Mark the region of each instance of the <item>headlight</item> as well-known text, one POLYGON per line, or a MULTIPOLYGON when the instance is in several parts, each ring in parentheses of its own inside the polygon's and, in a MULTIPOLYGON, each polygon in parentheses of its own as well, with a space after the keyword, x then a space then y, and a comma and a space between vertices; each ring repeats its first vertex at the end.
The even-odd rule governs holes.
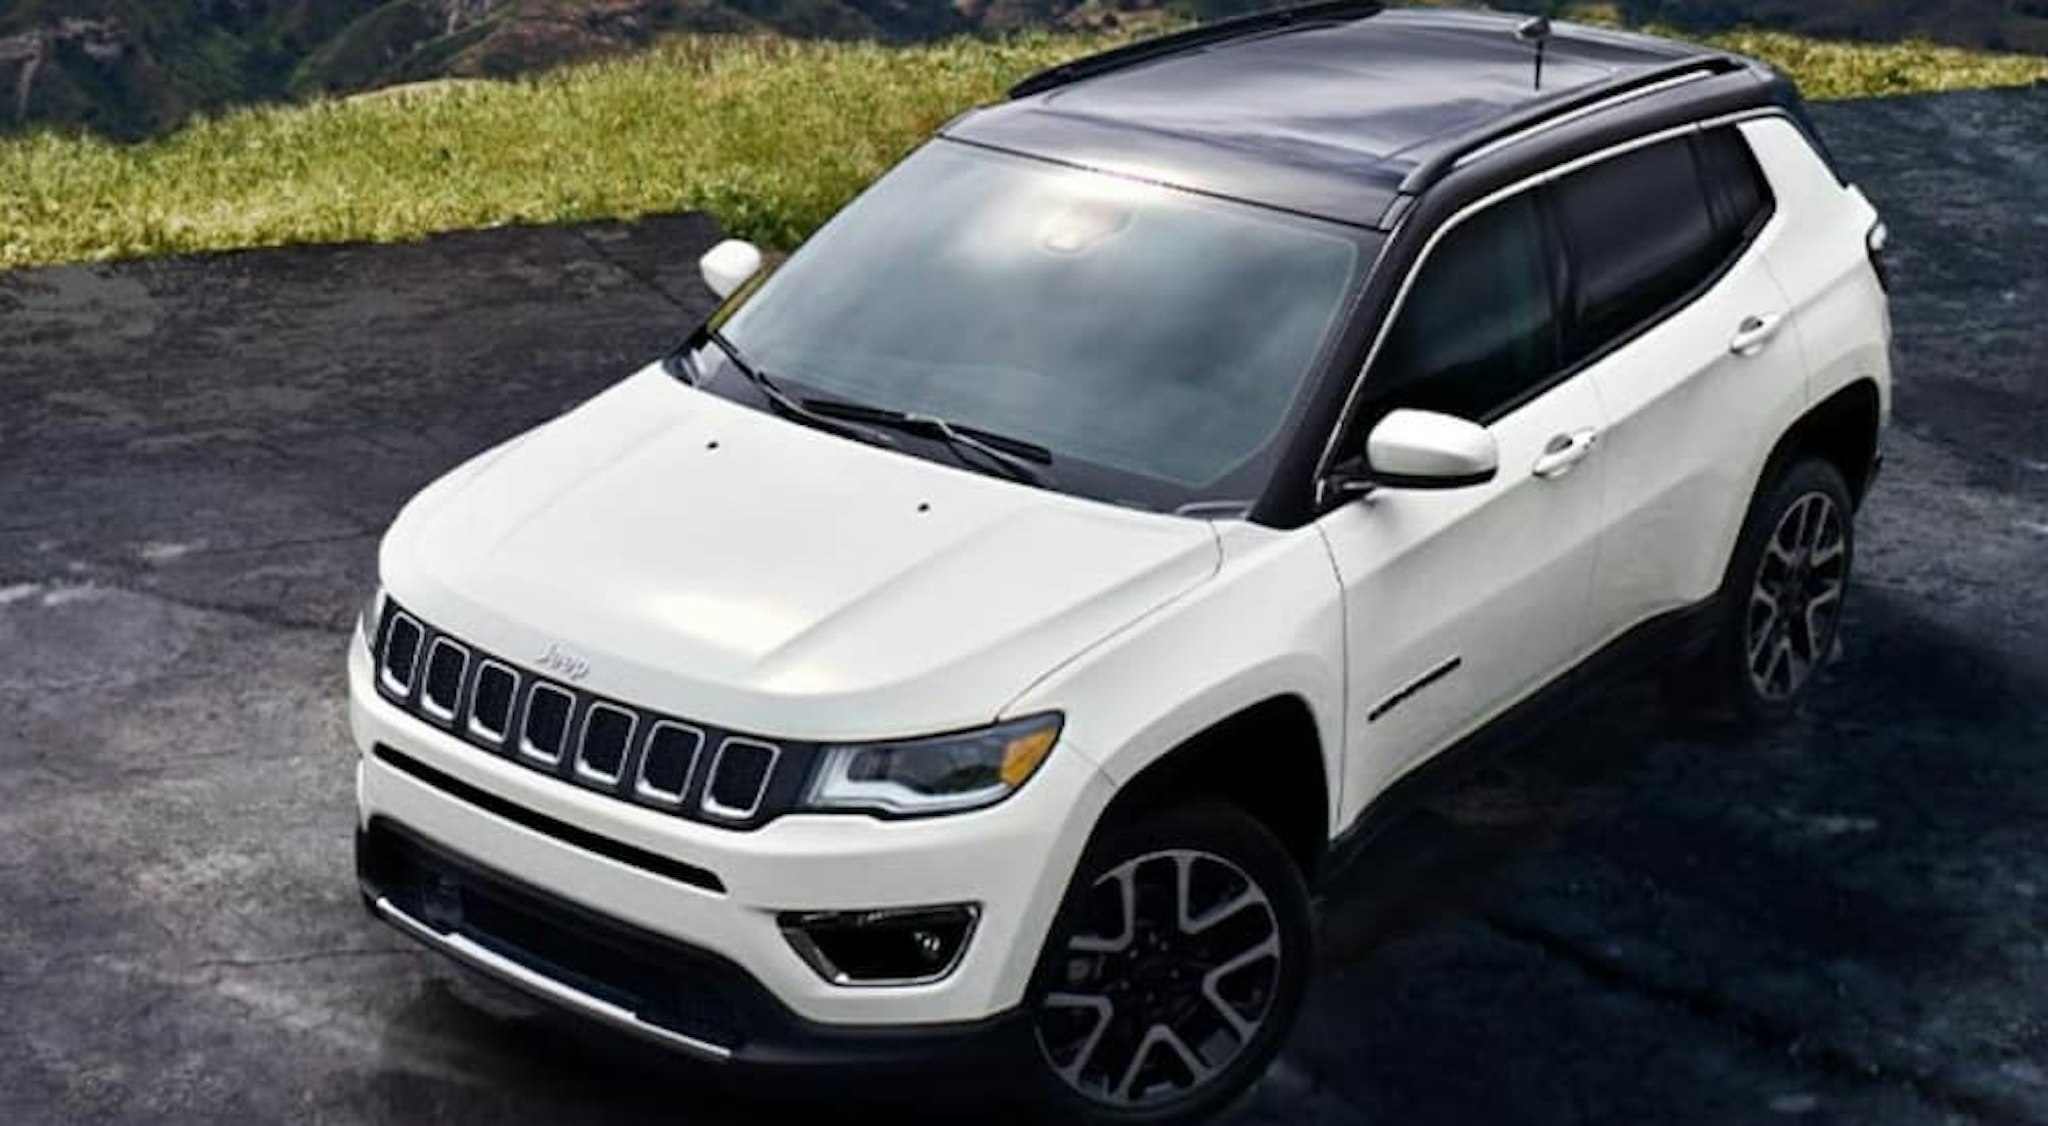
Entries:
POLYGON ((372 592, 359 612, 358 628, 366 646, 374 653, 376 644, 376 631, 381 621, 384 601, 384 591, 380 584, 373 588, 372 592))
POLYGON ((1057 741, 1063 717, 1052 712, 965 733, 916 740, 827 747, 822 752, 805 797, 805 807, 817 810, 855 810, 901 815, 950 813, 991 805, 1011 795, 1035 773, 1057 741))

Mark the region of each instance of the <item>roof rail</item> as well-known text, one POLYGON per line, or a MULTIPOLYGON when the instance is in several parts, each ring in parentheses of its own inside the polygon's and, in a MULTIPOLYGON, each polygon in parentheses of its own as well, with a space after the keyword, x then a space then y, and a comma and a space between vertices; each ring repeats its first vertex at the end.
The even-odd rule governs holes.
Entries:
POLYGON ((1373 0, 1324 0, 1231 18, 1143 40, 1060 64, 1027 76, 1008 89, 1011 99, 1026 97, 1070 83, 1205 46, 1304 24, 1351 21, 1370 17, 1384 10, 1384 5, 1373 0))
POLYGON ((1428 155, 1404 176, 1397 191, 1404 196, 1417 195, 1444 177, 1462 159, 1475 152, 1551 122, 1612 100, 1621 100, 1654 87, 1696 74, 1703 77, 1745 70, 1749 64, 1736 56, 1714 54, 1697 56, 1630 72, 1614 80, 1571 90, 1556 97, 1533 102, 1454 137, 1428 155))

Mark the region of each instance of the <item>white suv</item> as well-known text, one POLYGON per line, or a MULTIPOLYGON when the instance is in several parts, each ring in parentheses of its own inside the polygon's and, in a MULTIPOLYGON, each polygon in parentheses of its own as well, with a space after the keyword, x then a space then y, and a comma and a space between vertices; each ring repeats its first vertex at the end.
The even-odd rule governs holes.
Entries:
POLYGON ((364 896, 378 915, 432 947, 589 1017, 728 1067, 981 1061, 1068 1119, 1153 1123, 1211 1111, 1257 1077, 1285 1035, 1309 979, 1312 888, 1428 761, 1530 732, 1543 714, 1657 650, 1749 720, 1787 712, 1832 651, 1852 556, 1852 516, 1875 471, 1890 382, 1881 225, 1818 147, 1789 82, 1755 62, 1642 37, 1468 13, 1378 10, 1347 1, 1205 27, 1056 68, 944 128, 771 273, 747 244, 722 243, 702 265, 725 304, 668 359, 448 474, 407 505, 382 545, 381 586, 350 658, 364 896))

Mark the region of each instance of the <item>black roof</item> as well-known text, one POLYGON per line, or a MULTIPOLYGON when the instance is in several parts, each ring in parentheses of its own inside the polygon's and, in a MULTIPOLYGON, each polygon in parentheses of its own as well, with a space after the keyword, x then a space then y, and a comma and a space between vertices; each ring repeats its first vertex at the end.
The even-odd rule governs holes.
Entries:
POLYGON ((1654 37, 1560 23, 1551 26, 1539 91, 1534 84, 1534 48, 1514 34, 1528 17, 1500 13, 1434 9, 1377 10, 1374 5, 1337 3, 1256 17, 1237 25, 1203 29, 1069 64, 1021 82, 1012 100, 965 115, 946 128, 949 137, 1365 226, 1385 226, 1399 197, 1412 195, 1460 154, 1544 116, 1691 68, 1747 69, 1747 61, 1654 37))

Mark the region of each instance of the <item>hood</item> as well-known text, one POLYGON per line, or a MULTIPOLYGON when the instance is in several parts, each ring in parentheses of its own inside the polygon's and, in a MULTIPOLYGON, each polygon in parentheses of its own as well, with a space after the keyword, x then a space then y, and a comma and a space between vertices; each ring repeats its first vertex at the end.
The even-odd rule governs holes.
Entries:
POLYGON ((528 668, 552 648, 589 666, 582 688, 722 727, 794 739, 861 739, 946 731, 986 723, 1031 683, 1067 659, 1211 576, 1220 558, 1213 530, 1203 521, 1131 510, 1018 484, 826 434, 695 390, 652 367, 556 420, 465 465, 420 493, 400 515, 382 547, 382 579, 395 599, 436 627, 528 668))

